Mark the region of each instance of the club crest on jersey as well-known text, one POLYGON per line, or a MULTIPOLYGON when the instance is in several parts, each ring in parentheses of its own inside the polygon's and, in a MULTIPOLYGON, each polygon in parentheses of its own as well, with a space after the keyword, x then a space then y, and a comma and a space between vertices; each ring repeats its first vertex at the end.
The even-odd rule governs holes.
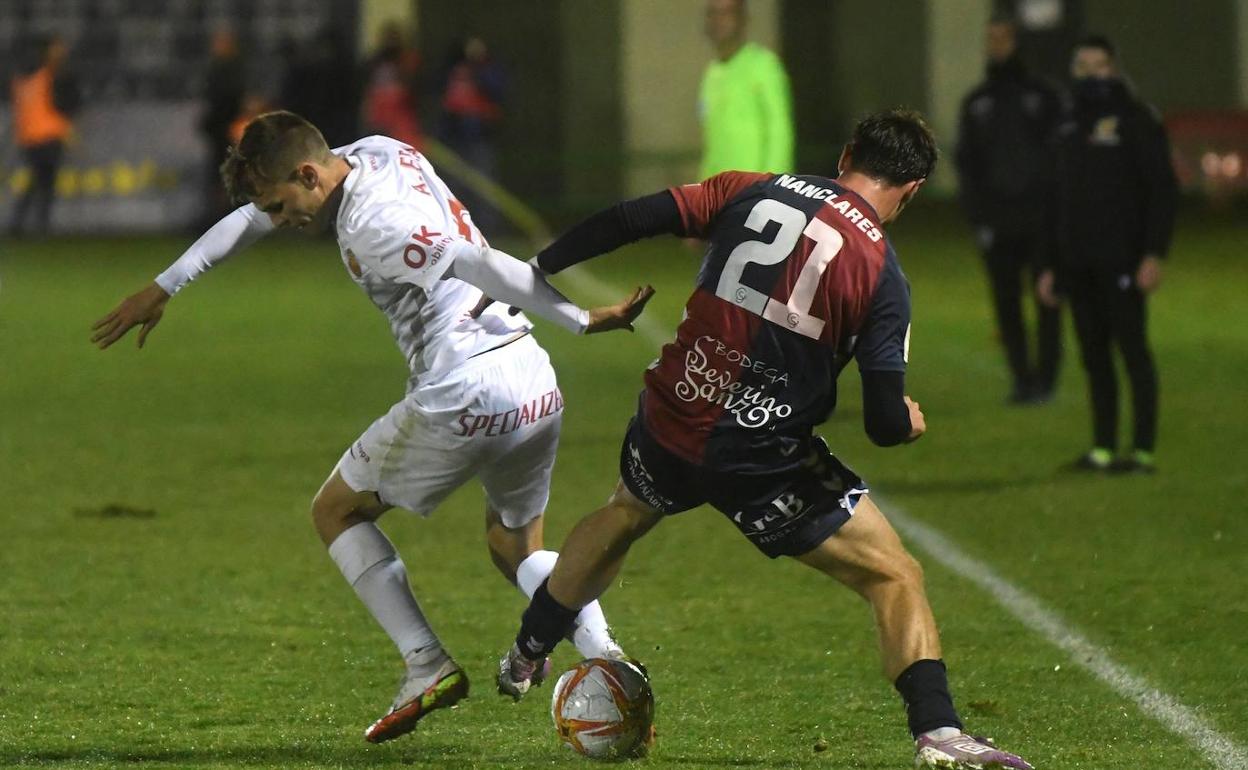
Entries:
POLYGON ((1094 124, 1090 138, 1092 144, 1108 146, 1115 146, 1120 143, 1119 128, 1119 117, 1111 115, 1101 118, 1094 124))
POLYGON ((362 278, 362 269, 360 263, 351 249, 347 249, 345 253, 347 266, 351 273, 357 278, 362 278))

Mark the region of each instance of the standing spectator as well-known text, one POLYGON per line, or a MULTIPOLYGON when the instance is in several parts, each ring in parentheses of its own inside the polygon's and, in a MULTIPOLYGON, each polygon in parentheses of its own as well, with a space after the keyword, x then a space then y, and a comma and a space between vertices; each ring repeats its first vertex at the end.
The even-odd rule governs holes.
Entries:
POLYGON ((1093 448, 1074 463, 1079 469, 1153 473, 1158 403, 1157 375, 1146 335, 1146 297, 1160 285, 1163 259, 1170 245, 1178 193, 1166 135, 1157 113, 1132 93, 1120 74, 1114 48, 1107 38, 1092 35, 1076 46, 1072 62, 1074 102, 1059 131, 1059 257, 1054 267, 1042 274, 1037 288, 1045 302, 1057 304, 1056 287, 1069 297, 1090 391, 1093 422, 1093 448), (1111 350, 1115 345, 1123 358, 1130 383, 1134 421, 1133 453, 1115 461, 1117 442, 1118 390, 1111 350))
POLYGON ((701 82, 699 104, 704 139, 701 172, 702 179, 727 170, 783 173, 792 171, 794 138, 789 81, 782 64, 774 53, 758 44, 746 41, 747 11, 745 0, 708 0, 706 14, 706 33, 715 50, 715 59, 708 65, 701 82))
POLYGON ((245 68, 235 33, 230 28, 220 28, 212 35, 210 46, 210 59, 205 81, 205 108, 200 120, 200 128, 208 149, 207 166, 204 179, 205 208, 204 217, 207 223, 213 223, 232 207, 218 184, 218 170, 225 159, 231 142, 230 133, 231 127, 241 114, 245 92, 245 68))
POLYGON ((373 132, 389 136, 418 149, 422 147, 422 133, 417 107, 418 79, 421 64, 419 54, 406 43, 401 25, 396 21, 390 21, 382 29, 379 48, 365 66, 365 81, 361 111, 366 133, 373 132))
POLYGON ((1054 389, 1060 356, 1059 309, 1037 302, 1036 363, 1031 362, 1022 306, 1023 286, 1033 285, 1041 266, 1042 252, 1051 248, 1051 187, 1055 133, 1061 104, 1055 90, 1028 72, 1017 53, 1016 27, 1010 18, 996 17, 986 27, 987 79, 971 91, 962 102, 955 160, 960 179, 960 199, 975 231, 987 268, 999 333, 1014 383, 1007 402, 1021 404, 1048 401, 1054 389))
POLYGON ((21 149, 30 173, 30 181, 25 192, 15 204, 10 225, 11 234, 15 237, 24 236, 27 212, 33 207, 36 232, 43 234, 48 232, 57 175, 63 156, 65 143, 71 138, 73 128, 71 118, 79 107, 80 97, 76 82, 67 71, 65 64, 68 54, 67 46, 61 38, 53 36, 41 44, 38 61, 24 73, 12 78, 11 93, 16 143, 21 149))
MULTIPOLYGON (((505 80, 502 68, 490 57, 487 45, 481 38, 473 36, 467 39, 448 68, 442 99, 443 116, 442 133, 445 143, 476 170, 490 179, 497 179, 497 153, 496 146, 497 128, 502 117, 505 80)), ((488 201, 475 194, 471 185, 461 183, 459 188, 479 227, 488 232, 497 231, 497 215, 488 201)))
POLYGON ((282 80, 281 101, 284 108, 303 116, 310 122, 319 127, 331 147, 346 145, 358 137, 359 82, 350 44, 340 30, 326 28, 311 40, 300 44, 291 43, 285 75, 282 80))

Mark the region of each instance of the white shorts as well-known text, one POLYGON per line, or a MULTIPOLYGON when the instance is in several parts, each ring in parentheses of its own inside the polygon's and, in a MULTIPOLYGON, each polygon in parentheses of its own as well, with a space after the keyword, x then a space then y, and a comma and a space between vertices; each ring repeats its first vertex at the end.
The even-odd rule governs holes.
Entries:
POLYGON ((410 393, 374 423, 344 454, 336 467, 347 485, 356 491, 375 491, 383 503, 428 516, 448 495, 475 476, 480 479, 489 504, 508 527, 519 527, 541 515, 547 503, 561 424, 563 401, 549 357, 530 334, 501 348, 475 356, 438 379, 410 393))

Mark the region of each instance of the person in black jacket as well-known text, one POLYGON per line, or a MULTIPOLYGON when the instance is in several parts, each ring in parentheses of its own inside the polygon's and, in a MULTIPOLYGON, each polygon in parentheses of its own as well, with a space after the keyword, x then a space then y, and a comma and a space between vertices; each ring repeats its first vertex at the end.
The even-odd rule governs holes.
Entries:
POLYGON ((1156 112, 1133 94, 1119 73, 1114 48, 1107 39, 1093 35, 1076 46, 1073 58, 1074 98, 1059 131, 1057 214, 1059 241, 1055 264, 1042 274, 1037 288, 1045 302, 1056 306, 1058 290, 1069 298, 1089 385, 1093 417, 1093 448, 1075 462, 1075 468, 1146 473, 1155 470, 1153 455, 1157 426, 1158 397, 1157 375, 1146 335, 1146 296, 1160 286, 1163 260, 1171 241, 1178 192, 1165 131, 1156 112), (1131 388, 1134 421, 1133 452, 1116 461, 1118 393, 1111 348, 1117 347, 1125 364, 1131 388))
POLYGON ((1032 362, 1023 315, 1023 286, 1031 286, 1042 264, 1041 253, 1051 246, 1051 175, 1054 138, 1061 106, 1056 90, 1028 72, 1017 53, 1016 30, 1012 19, 994 16, 986 28, 987 75, 984 81, 963 98, 955 160, 960 179, 960 198, 974 229, 987 267, 998 328, 1014 383, 1008 402, 1018 404, 1048 401, 1055 386, 1060 354, 1059 308, 1037 304, 1036 357, 1032 362))

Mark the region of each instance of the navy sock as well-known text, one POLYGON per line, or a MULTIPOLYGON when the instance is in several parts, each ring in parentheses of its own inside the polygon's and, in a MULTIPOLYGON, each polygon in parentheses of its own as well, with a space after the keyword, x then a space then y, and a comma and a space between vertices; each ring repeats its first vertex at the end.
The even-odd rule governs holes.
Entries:
POLYGON ((550 654, 561 640, 570 634, 579 609, 570 609, 562 605, 551 596, 548 589, 548 580, 544 580, 535 592, 529 606, 524 612, 520 631, 515 642, 526 657, 535 660, 550 654))
POLYGON ((943 727, 954 727, 961 730, 963 726, 954 708, 947 680, 946 667, 942 660, 923 659, 915 662, 905 669, 895 682, 895 687, 902 697, 906 708, 910 731, 915 738, 926 732, 943 727))

